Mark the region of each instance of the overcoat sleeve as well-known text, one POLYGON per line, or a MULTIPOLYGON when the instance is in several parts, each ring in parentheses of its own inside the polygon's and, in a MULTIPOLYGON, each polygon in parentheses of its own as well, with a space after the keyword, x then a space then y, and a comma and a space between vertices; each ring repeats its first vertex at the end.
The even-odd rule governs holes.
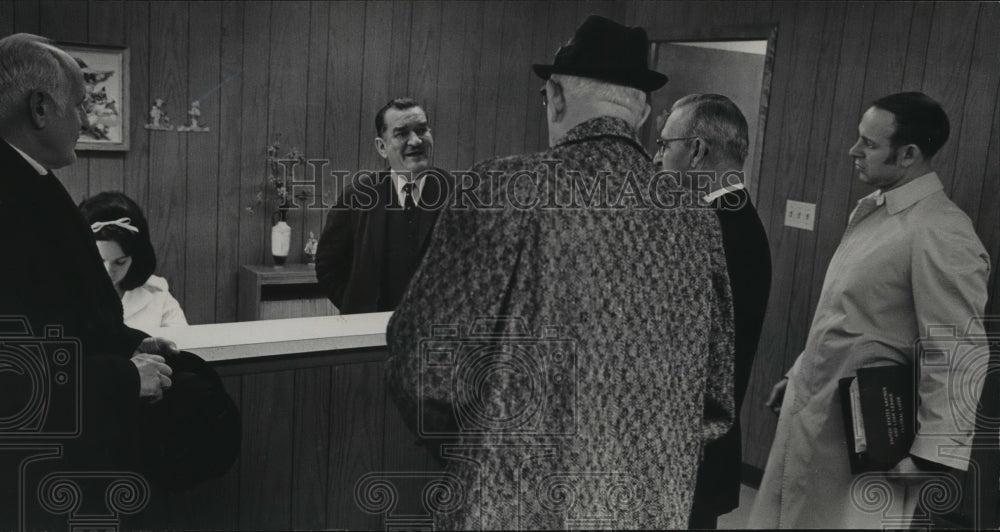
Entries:
POLYGON ((915 238, 911 267, 914 305, 920 337, 917 363, 920 369, 917 391, 920 400, 917 412, 917 433, 910 450, 912 455, 962 470, 968 469, 977 404, 980 397, 989 358, 989 351, 981 320, 986 305, 989 257, 967 219, 963 217, 953 223, 924 228, 915 238))

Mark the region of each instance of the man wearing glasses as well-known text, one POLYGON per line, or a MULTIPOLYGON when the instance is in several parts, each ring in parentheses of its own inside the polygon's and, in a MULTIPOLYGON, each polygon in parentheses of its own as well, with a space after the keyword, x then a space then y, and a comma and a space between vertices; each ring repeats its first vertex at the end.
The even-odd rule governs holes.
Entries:
POLYGON ((374 141, 376 151, 388 164, 390 170, 371 175, 359 175, 359 179, 348 188, 331 210, 317 247, 316 268, 319 282, 341 314, 390 311, 395 309, 423 256, 431 229, 446 198, 448 174, 431 166, 433 138, 426 114, 414 99, 397 98, 390 101, 377 112, 375 120, 376 137, 374 141))
POLYGON ((739 417, 766 311, 771 279, 771 266, 768 240, 764 228, 741 179, 743 166, 748 152, 748 128, 744 115, 728 97, 715 94, 692 94, 677 100, 666 116, 657 144, 659 148, 654 159, 664 171, 676 172, 682 183, 698 191, 705 205, 711 205, 720 222, 734 306, 736 356, 735 361, 734 397, 736 418, 730 431, 721 439, 708 444, 699 471, 689 529, 716 529, 718 516, 739 507, 742 461, 739 417))

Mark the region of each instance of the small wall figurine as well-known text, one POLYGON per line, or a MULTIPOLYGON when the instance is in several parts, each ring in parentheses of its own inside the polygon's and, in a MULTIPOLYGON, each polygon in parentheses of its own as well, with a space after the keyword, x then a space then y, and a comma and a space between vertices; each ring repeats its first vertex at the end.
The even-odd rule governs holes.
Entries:
POLYGON ((166 101, 161 98, 156 98, 152 107, 149 113, 151 123, 145 124, 144 127, 149 130, 171 131, 175 128, 170 124, 170 120, 163 107, 166 101))
POLYGON ((201 115, 200 106, 200 102, 196 100, 191 103, 191 106, 188 112, 189 122, 188 126, 179 126, 176 130, 186 132, 208 132, 210 128, 198 126, 198 120, 201 115))

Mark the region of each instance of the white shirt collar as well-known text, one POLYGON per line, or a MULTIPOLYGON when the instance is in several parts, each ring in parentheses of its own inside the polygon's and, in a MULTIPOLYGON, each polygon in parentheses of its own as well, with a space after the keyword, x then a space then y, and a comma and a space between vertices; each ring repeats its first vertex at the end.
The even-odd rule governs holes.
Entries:
POLYGON ((49 173, 47 169, 40 164, 26 153, 9 142, 8 141, 8 145, 12 148, 26 160, 39 175, 45 175, 49 173))
POLYGON ((704 196, 703 200, 706 204, 710 204, 723 195, 730 192, 745 189, 745 183, 737 183, 732 185, 728 185, 723 187, 704 196))
MULTIPOLYGON (((407 183, 406 174, 399 174, 393 171, 392 176, 397 194, 397 198, 400 206, 405 205, 405 197, 403 191, 403 186, 407 183)), ((416 186, 416 190, 413 194, 414 204, 419 205, 422 191, 425 181, 424 175, 422 175, 413 180, 416 186)))

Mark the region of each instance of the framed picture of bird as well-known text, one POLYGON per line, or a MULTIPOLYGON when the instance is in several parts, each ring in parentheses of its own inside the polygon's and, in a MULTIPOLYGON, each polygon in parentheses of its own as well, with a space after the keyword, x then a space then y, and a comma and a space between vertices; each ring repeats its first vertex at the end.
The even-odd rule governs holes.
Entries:
POLYGON ((83 105, 88 119, 82 123, 81 131, 76 150, 125 151, 129 150, 129 51, 126 47, 70 43, 58 43, 59 46, 73 57, 82 71, 87 95, 83 105))

